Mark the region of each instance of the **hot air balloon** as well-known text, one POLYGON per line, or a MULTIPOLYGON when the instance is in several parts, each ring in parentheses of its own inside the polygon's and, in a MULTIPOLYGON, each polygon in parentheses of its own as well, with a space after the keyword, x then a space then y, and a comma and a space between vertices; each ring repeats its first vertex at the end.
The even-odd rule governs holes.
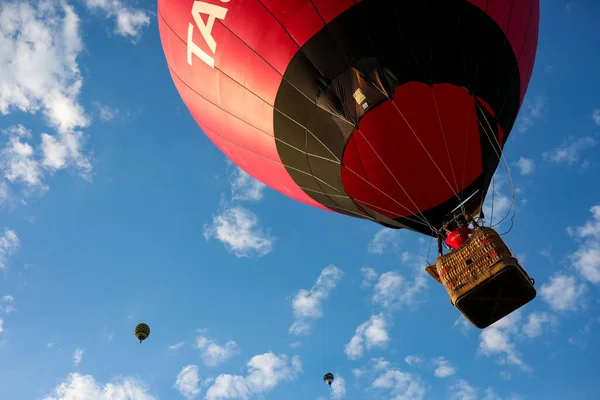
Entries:
MULTIPOLYGON (((429 1, 371 0, 158 0, 158 18, 161 41, 171 77, 180 95, 199 127, 222 152, 243 170, 279 192, 308 205, 357 218, 367 219, 389 228, 404 228, 442 240, 447 234, 445 230, 461 215, 480 217, 484 199, 527 90, 534 65, 538 36, 539 0, 433 0, 429 1)), ((529 282, 524 271, 518 272, 529 282)))
POLYGON ((148 325, 144 323, 139 323, 135 328, 134 333, 136 337, 140 342, 141 343, 146 339, 147 339, 150 334, 150 329, 148 325))
POLYGON ((331 386, 332 383, 334 379, 334 375, 331 373, 329 372, 325 374, 323 380, 324 378, 324 382, 330 386, 331 386))

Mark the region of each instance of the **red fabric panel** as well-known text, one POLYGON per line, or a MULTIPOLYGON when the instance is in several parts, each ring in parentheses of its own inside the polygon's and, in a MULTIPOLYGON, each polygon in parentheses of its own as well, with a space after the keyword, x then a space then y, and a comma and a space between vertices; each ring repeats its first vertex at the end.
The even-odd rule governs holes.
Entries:
MULTIPOLYGON (((511 16, 511 3, 520 1, 522 0, 487 0, 487 13, 498 25, 506 34, 507 29, 508 21, 511 16)), ((513 50, 515 47, 513 44, 513 50)), ((515 50, 518 51, 518 49, 515 50)))
POLYGON ((521 72, 521 102, 522 102, 529 84, 533 70, 535 60, 538 41, 539 19, 539 0, 534 0, 533 12, 529 23, 530 25, 525 38, 520 56, 518 60, 519 65, 519 69, 521 72))
POLYGON ((354 4, 353 0, 313 0, 312 2, 327 24, 340 14, 349 8, 354 4))
POLYGON ((519 62, 519 66, 521 82, 521 103, 524 97, 531 77, 537 46, 539 18, 539 0, 468 0, 491 16, 506 34, 510 44, 519 62))
POLYGON ((309 39, 317 33, 324 25, 316 10, 309 0, 260 0, 264 5, 285 28, 289 33, 297 44, 301 46, 309 39))
POLYGON ((435 85, 433 90, 421 83, 410 83, 399 87, 392 98, 399 110, 389 100, 366 115, 359 124, 360 131, 354 132, 344 154, 342 176, 345 189, 350 196, 391 218, 418 213, 442 203, 470 184, 482 173, 479 131, 473 98, 464 89, 445 84, 435 85), (410 129, 412 128, 435 162, 434 164, 410 129), (452 187, 443 178, 435 164, 439 167, 452 187), (448 151, 444 142, 444 136, 448 147, 448 151))
MULTIPOLYGON (((160 35, 170 72, 179 93, 194 118, 209 138, 233 161, 252 176, 288 196, 319 208, 325 208, 310 198, 296 185, 281 163, 273 136, 273 103, 282 78, 280 74, 236 35, 232 31, 251 40, 261 41, 266 57, 270 59, 283 70, 298 47, 258 1, 243 0, 227 3, 211 0, 205 2, 228 8, 225 19, 231 26, 226 26, 216 18, 211 33, 217 44, 214 56, 196 26, 191 12, 193 1, 181 2, 158 1, 160 35), (191 67, 188 63, 187 48, 188 27, 191 22, 194 26, 193 41, 210 56, 214 57, 214 69, 194 55, 191 67), (258 37, 253 23, 267 30, 264 38, 258 37), (261 20, 236 19, 236 13, 246 16, 250 13, 261 20), (270 50, 277 47, 288 50, 279 53, 270 50), (240 25, 238 29, 232 24, 236 22, 240 25)), ((207 15, 202 15, 203 22, 207 23, 207 15)))

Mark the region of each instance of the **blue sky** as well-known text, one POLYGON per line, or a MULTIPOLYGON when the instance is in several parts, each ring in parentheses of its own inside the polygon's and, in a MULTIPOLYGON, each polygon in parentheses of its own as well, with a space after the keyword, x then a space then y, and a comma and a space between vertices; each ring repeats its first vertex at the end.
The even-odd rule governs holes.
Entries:
MULTIPOLYGON (((227 162, 195 124, 178 95, 169 76, 159 40, 154 1, 111 0, 5 1, 0 5, 0 371, 0 397, 4 399, 285 399, 593 399, 600 390, 598 378, 600 314, 597 296, 600 279, 600 189, 599 184, 600 84, 598 51, 600 3, 590 1, 542 0, 539 49, 531 86, 505 153, 515 189, 517 212, 514 227, 505 238, 536 282, 537 299, 483 332, 470 326, 450 304, 445 290, 422 271, 435 257, 429 240, 411 232, 382 230, 377 225, 304 206, 258 183, 227 162), (153 331, 141 346, 132 334, 137 322, 147 322, 153 331), (321 380, 329 370, 337 377, 331 390, 321 380)), ((511 198, 507 176, 500 167, 495 186, 495 215, 506 214, 511 198)))

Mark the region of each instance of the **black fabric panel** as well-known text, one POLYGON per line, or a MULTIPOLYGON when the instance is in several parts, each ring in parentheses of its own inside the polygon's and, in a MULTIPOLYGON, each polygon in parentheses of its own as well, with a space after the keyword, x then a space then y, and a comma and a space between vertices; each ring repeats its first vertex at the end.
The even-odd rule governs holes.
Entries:
MULTIPOLYGON (((520 77, 516 56, 500 27, 480 9, 464 0, 405 1, 401 0, 363 0, 342 13, 305 43, 292 59, 285 73, 275 101, 274 126, 275 137, 308 153, 331 159, 342 160, 345 147, 356 123, 365 115, 352 95, 362 84, 368 105, 367 112, 377 107, 402 84, 415 81, 428 84, 449 83, 465 88, 488 103, 497 115, 497 120, 505 133, 506 140, 518 113, 520 93, 520 77), (288 115, 296 124, 280 113, 288 115)), ((338 194, 346 196, 339 176, 342 165, 304 155, 277 140, 277 148, 283 163, 317 177, 339 190, 338 194)), ((470 203, 471 208, 479 202, 487 190, 499 161, 480 127, 483 174, 459 195, 465 198, 480 190, 470 203)), ((289 167, 290 176, 314 199, 340 212, 340 200, 313 192, 320 191, 331 194, 334 190, 289 167)), ((438 229, 459 201, 455 197, 422 213, 438 229)), ((386 226, 405 227, 430 235, 429 229, 412 221, 419 218, 414 216, 392 220, 368 209, 369 214, 386 226)), ((362 213, 365 206, 358 207, 350 201, 342 203, 349 208, 347 214, 362 213)), ((496 120, 488 114, 489 122, 496 120)))

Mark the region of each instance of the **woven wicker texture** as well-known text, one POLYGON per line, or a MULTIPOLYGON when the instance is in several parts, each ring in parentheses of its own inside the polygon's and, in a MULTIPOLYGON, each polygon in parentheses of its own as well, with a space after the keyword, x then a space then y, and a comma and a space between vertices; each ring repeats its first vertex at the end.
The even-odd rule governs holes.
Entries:
POLYGON ((426 267, 427 272, 444 285, 454 306, 459 297, 509 266, 518 266, 517 260, 513 258, 509 249, 496 231, 487 227, 478 227, 461 247, 438 257, 435 266, 426 267))

